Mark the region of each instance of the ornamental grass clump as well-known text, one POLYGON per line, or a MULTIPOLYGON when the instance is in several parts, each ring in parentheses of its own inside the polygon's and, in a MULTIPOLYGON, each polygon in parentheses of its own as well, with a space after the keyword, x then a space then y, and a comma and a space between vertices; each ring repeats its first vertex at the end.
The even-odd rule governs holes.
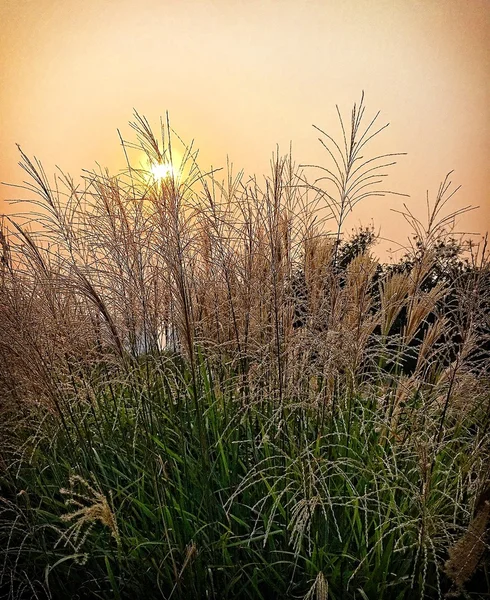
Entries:
POLYGON ((183 146, 183 162, 172 167, 172 147, 182 142, 165 122, 158 140, 145 118, 135 114, 136 143, 123 142, 128 168, 115 176, 106 171, 85 172, 79 183, 62 174, 50 182, 40 163, 21 153, 29 201, 26 213, 3 219, 0 237, 0 561, 0 588, 7 598, 177 598, 250 599, 299 598, 325 600, 443 598, 446 593, 482 599, 488 596, 488 501, 490 450, 489 344, 490 272, 486 246, 457 241, 450 225, 461 211, 444 213, 453 191, 449 178, 442 184, 424 227, 406 207, 402 213, 416 236, 397 263, 383 264, 374 255, 376 235, 365 228, 347 237, 344 224, 357 203, 390 194, 383 182, 397 155, 369 156, 370 141, 384 130, 376 117, 366 121, 363 98, 347 122, 340 116, 340 141, 319 129, 327 162, 320 167, 296 166, 291 156, 273 155, 270 174, 262 180, 239 173, 201 172, 194 147, 183 146), (130 161, 134 147, 147 154, 148 170, 130 161))

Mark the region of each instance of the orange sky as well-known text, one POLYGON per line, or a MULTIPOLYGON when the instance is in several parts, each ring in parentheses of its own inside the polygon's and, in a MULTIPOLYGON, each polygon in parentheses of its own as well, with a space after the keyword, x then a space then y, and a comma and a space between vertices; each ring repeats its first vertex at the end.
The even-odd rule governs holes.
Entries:
MULTIPOLYGON (((123 166, 116 129, 131 138, 128 125, 134 107, 155 124, 168 109, 173 126, 186 141, 197 140, 202 168, 225 165, 227 153, 237 168, 263 174, 277 142, 286 153, 291 139, 297 162, 322 162, 324 157, 312 123, 338 136, 335 103, 347 113, 364 88, 369 114, 379 110, 391 126, 378 141, 376 150, 409 152, 390 173, 391 188, 410 194, 409 205, 417 215, 425 215, 425 189, 435 195, 439 182, 453 168, 453 181, 463 186, 453 204, 454 208, 467 204, 480 205, 480 210, 462 219, 461 228, 483 233, 490 228, 489 176, 490 144, 490 0, 83 0, 0 0, 0 180, 19 184, 23 178, 15 143, 41 159, 50 174, 57 164, 75 176, 84 168, 93 168, 96 161, 115 170, 123 166)), ((357 212, 351 224, 374 222, 385 236, 398 239, 408 233, 401 218, 388 210, 401 208, 402 199, 394 197, 368 200, 357 212)), ((4 201, 17 195, 14 189, 0 187, 0 211, 12 211, 4 201)))

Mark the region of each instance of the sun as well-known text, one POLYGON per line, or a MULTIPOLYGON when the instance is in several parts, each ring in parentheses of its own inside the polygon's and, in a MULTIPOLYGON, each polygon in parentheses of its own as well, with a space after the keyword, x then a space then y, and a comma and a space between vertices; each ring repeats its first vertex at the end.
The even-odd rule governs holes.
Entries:
POLYGON ((173 176, 175 171, 173 165, 169 163, 156 163, 150 166, 150 170, 155 180, 162 180, 173 176))

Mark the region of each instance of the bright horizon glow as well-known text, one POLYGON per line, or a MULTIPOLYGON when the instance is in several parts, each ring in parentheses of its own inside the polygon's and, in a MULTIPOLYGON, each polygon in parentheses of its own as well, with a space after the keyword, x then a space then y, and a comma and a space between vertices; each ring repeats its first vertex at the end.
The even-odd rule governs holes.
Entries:
MULTIPOLYGON (((490 229, 490 34, 490 0, 387 0, 331 2, 316 0, 252 0, 243 3, 220 0, 188 0, 184 2, 132 1, 87 0, 83 4, 74 0, 5 0, 0 3, 0 23, 4 24, 0 38, 0 181, 20 185, 25 177, 18 164, 17 142, 29 156, 41 159, 49 178, 59 167, 75 176, 100 164, 116 174, 128 168, 119 146, 118 129, 124 139, 135 145, 134 131, 127 124, 134 119, 133 108, 146 117, 160 143, 160 162, 153 148, 140 148, 130 153, 139 173, 149 185, 168 181, 169 170, 148 164, 170 162, 170 142, 174 175, 184 179, 194 161, 176 153, 181 141, 199 151, 198 162, 202 172, 223 168, 217 178, 225 177, 228 158, 237 172, 243 169, 247 176, 268 174, 270 157, 278 144, 281 154, 287 153, 292 140, 295 164, 326 165, 330 158, 319 141, 313 123, 342 143, 336 103, 348 125, 351 107, 365 90, 367 121, 380 110, 379 124, 392 123, 370 146, 372 153, 407 152, 388 173, 387 188, 410 196, 371 197, 358 205, 346 224, 346 235, 355 226, 372 224, 395 250, 397 242, 405 244, 412 231, 398 213, 405 202, 418 218, 425 222, 427 190, 432 203, 443 177, 453 169, 452 184, 462 186, 448 207, 448 212, 469 205, 482 207, 459 218, 456 229, 481 235, 490 229), (168 112, 175 135, 160 141, 161 121, 168 112)), ((18 206, 7 201, 18 198, 18 191, 0 184, 0 213, 14 213, 18 206)), ((318 174, 308 171, 312 181, 318 174)))
POLYGON ((175 167, 170 163, 156 163, 150 166, 150 170, 155 180, 161 180, 172 177, 175 173, 175 167))

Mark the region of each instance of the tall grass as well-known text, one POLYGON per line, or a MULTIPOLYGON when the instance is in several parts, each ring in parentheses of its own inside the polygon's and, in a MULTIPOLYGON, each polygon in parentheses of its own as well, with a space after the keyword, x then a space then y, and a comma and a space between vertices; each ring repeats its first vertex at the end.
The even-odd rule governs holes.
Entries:
POLYGON ((136 144, 123 142, 129 168, 115 177, 105 171, 85 172, 80 184, 63 174, 49 182, 40 163, 20 152, 31 197, 27 217, 5 220, 1 237, 0 335, 2 436, 0 517, 2 574, 0 586, 7 598, 214 598, 403 599, 453 596, 488 597, 489 446, 490 398, 488 393, 489 267, 485 247, 471 247, 466 264, 453 258, 448 226, 460 212, 442 213, 453 191, 448 179, 442 184, 424 227, 407 208, 403 215, 413 225, 418 241, 398 265, 380 265, 371 252, 372 237, 358 247, 344 237, 345 218, 359 201, 390 193, 382 182, 396 155, 366 156, 371 140, 385 128, 366 118, 363 100, 353 109, 349 126, 340 116, 341 141, 320 130, 328 163, 314 171, 276 153, 264 181, 238 174, 202 173, 192 146, 185 148, 182 164, 162 180, 130 162, 131 147, 141 148, 151 164, 172 162, 172 145, 180 141, 165 122, 159 141, 144 118, 135 114, 136 144))

